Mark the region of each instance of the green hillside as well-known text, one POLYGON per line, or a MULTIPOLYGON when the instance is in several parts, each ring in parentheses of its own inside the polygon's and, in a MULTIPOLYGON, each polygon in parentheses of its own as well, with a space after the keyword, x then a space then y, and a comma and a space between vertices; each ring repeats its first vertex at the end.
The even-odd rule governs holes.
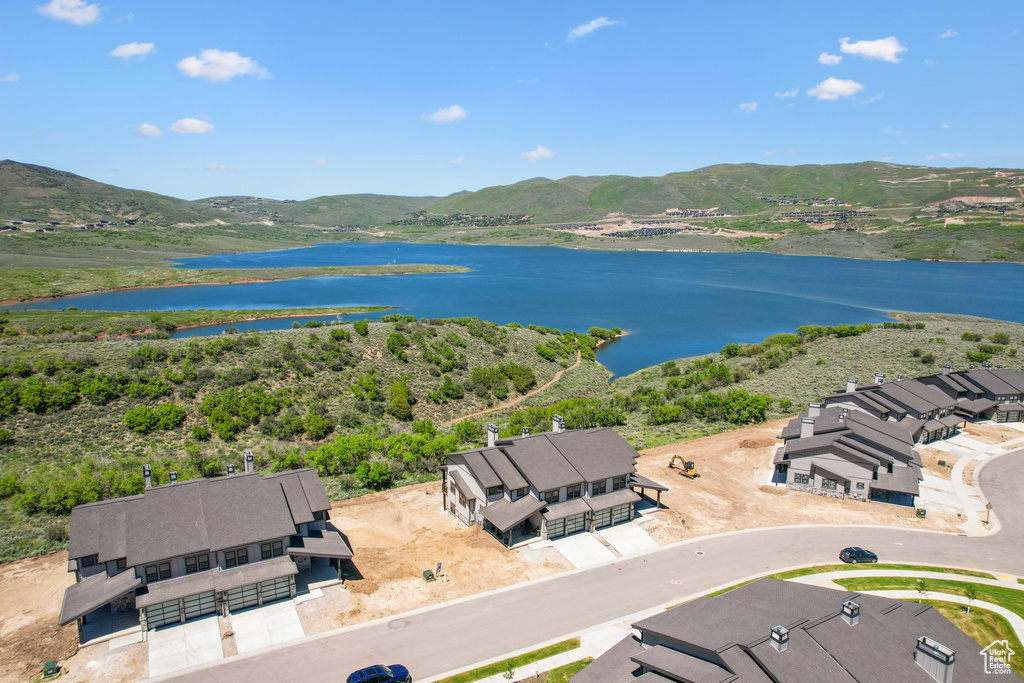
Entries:
POLYGON ((879 162, 863 162, 854 164, 787 166, 771 166, 756 164, 720 165, 657 177, 606 176, 602 177, 569 177, 558 180, 537 178, 506 186, 498 186, 442 200, 431 207, 431 213, 532 214, 536 223, 543 223, 600 218, 615 212, 637 216, 663 213, 667 208, 719 208, 725 213, 740 214, 757 212, 765 207, 759 196, 836 197, 856 206, 871 207, 921 206, 957 196, 1021 197, 1015 183, 994 183, 992 170, 965 168, 946 169, 898 165, 879 162))
POLYGON ((231 214, 233 220, 256 219, 281 220, 320 226, 372 226, 384 224, 399 218, 408 213, 429 208, 442 198, 436 197, 411 197, 370 194, 354 194, 317 197, 302 201, 293 201, 246 197, 216 197, 195 202, 195 204, 214 210, 220 218, 225 213, 231 214))

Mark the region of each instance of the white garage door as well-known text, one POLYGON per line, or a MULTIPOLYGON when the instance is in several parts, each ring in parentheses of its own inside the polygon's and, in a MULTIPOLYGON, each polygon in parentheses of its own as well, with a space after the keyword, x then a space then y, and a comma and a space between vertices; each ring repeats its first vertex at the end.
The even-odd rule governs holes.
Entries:
POLYGON ((565 532, 567 535, 579 532, 585 530, 585 513, 571 516, 566 519, 565 523, 566 527, 565 532))
POLYGON ((229 611, 237 611, 252 606, 257 605, 259 601, 257 584, 252 584, 228 590, 228 605, 229 611))
POLYGON ((600 529, 608 526, 612 524, 612 511, 611 507, 606 509, 597 511, 594 514, 594 518, 595 528, 600 529))
POLYGON ((617 524, 621 522, 629 520, 631 517, 630 512, 631 504, 627 503, 628 504, 617 506, 612 509, 612 524, 617 524))
POLYGON ((215 591, 206 592, 189 596, 184 599, 184 615, 186 620, 212 613, 216 611, 215 591))
POLYGON ((565 535, 565 518, 562 519, 547 521, 547 538, 551 539, 558 538, 565 535))
POLYGON ((264 604, 271 601, 283 598, 291 598, 290 582, 288 577, 281 577, 281 578, 265 581, 260 584, 260 591, 262 595, 262 600, 264 604))

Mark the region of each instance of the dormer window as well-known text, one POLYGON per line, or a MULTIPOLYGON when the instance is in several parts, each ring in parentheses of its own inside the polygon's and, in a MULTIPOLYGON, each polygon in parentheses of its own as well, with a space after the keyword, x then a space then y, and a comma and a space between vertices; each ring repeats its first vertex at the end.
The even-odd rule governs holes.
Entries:
POLYGON ((566 500, 576 499, 580 497, 582 492, 582 484, 575 484, 577 485, 568 486, 566 490, 566 500))
POLYGON ((626 481, 628 477, 624 476, 613 478, 613 491, 624 489, 626 486, 626 481))
POLYGON ((503 492, 503 487, 501 484, 496 486, 490 487, 487 490, 487 496, 497 495, 501 495, 503 492))
POLYGON ((98 555, 94 554, 92 555, 83 557, 78 559, 79 568, 85 568, 93 566, 97 564, 98 560, 98 555))

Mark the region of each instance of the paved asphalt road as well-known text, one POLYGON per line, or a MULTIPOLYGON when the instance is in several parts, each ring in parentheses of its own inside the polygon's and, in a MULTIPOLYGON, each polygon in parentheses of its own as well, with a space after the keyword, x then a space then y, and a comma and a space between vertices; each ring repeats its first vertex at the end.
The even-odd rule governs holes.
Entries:
POLYGON ((752 531, 683 543, 644 555, 479 597, 313 639, 250 657, 233 657, 204 670, 185 674, 174 680, 231 682, 272 681, 341 681, 351 671, 373 663, 407 663, 414 679, 420 679, 519 650, 762 572, 806 564, 836 562, 838 550, 851 545, 868 547, 878 553, 882 562, 915 562, 957 566, 1024 575, 1024 509, 1019 500, 1024 487, 1024 453, 1024 449, 987 463, 981 473, 981 484, 1003 526, 998 535, 973 537, 874 527, 795 527, 752 531))

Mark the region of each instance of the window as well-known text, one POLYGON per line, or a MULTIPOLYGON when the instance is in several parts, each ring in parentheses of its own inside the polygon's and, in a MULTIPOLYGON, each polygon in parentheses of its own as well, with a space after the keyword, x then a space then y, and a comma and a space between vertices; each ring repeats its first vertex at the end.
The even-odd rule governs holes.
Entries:
POLYGON ((503 485, 500 485, 487 488, 487 496, 496 495, 501 495, 503 492, 503 485))
POLYGON ((859 490, 863 490, 865 487, 865 486, 864 482, 857 482, 856 484, 856 488, 859 490))
POLYGON ((458 494, 459 498, 459 501, 460 505, 465 506, 467 505, 467 500, 464 494, 460 491, 458 494))
POLYGON ((827 490, 837 490, 837 481, 833 479, 822 479, 822 483, 821 488, 827 490))
POLYGON ((809 485, 809 474, 794 474, 794 483, 796 484, 809 485))
POLYGON ((84 557, 79 559, 79 568, 84 568, 93 566, 97 563, 98 557, 96 554, 84 557))
POLYGON ((523 487, 515 491, 515 499, 517 500, 522 497, 526 495, 529 491, 529 487, 523 487))
POLYGON ((613 491, 624 489, 626 486, 626 481, 628 477, 624 476, 613 478, 613 491))
POLYGON ((598 482, 594 482, 592 485, 592 495, 600 495, 605 493, 607 489, 607 480, 603 480, 598 482))
POLYGON ((569 500, 581 497, 582 488, 582 484, 577 484, 572 486, 567 487, 566 492, 566 499, 569 500))
POLYGON ((456 494, 456 485, 453 478, 450 484, 450 490, 452 494, 456 494))
POLYGON ((283 542, 280 540, 270 542, 261 544, 261 556, 264 560, 283 555, 283 542))
POLYGON ((118 571, 125 570, 127 566, 126 562, 126 558, 120 558, 116 560, 116 568, 118 571))
POLYGON ((891 463, 889 463, 887 467, 887 471, 890 475, 891 474, 893 473, 893 464, 891 463))
POLYGON ((544 492, 543 497, 545 503, 549 504, 553 504, 559 502, 559 490, 555 489, 550 491, 544 492))
POLYGON ((150 565, 145 568, 146 582, 150 583, 170 578, 171 576, 171 567, 169 562, 157 563, 159 564, 150 565))
POLYGON ((247 548, 238 548, 240 549, 225 551, 225 564, 228 568, 249 563, 248 562, 248 552, 247 548))
POLYGON ((314 521, 324 521, 326 518, 326 511, 316 511, 312 514, 314 514, 314 521))
POLYGON ((186 557, 185 562, 186 573, 190 574, 200 571, 208 570, 210 568, 209 555, 204 553, 199 555, 186 557))

